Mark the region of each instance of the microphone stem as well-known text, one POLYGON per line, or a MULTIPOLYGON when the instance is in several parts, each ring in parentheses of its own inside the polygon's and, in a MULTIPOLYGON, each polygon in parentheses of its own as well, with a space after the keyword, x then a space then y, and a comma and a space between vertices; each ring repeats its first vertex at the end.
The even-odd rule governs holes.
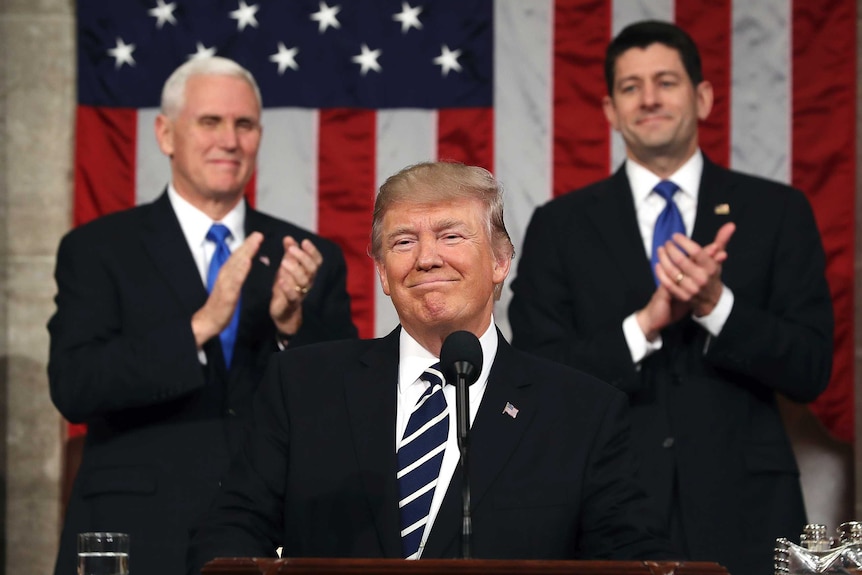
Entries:
POLYGON ((457 436, 462 472, 462 559, 468 559, 472 558, 472 523, 470 505, 469 462, 468 454, 469 448, 469 386, 464 375, 460 374, 457 376, 456 391, 457 436))
POLYGON ((465 444, 461 449, 461 461, 463 473, 462 490, 462 559, 472 559, 471 543, 472 539, 472 523, 470 507, 470 499, 471 495, 470 490, 468 464, 467 447, 465 444))

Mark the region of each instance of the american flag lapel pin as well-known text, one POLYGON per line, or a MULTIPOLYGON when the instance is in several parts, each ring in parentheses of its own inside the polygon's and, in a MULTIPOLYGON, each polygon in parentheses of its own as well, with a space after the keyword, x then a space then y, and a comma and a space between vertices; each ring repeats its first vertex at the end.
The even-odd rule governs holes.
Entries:
POLYGON ((270 259, 267 255, 262 255, 257 259, 266 266, 270 266, 270 259))
POLYGON ((730 207, 728 203, 723 203, 715 205, 714 212, 717 215, 730 215, 730 207))
POLYGON ((507 402, 504 408, 502 413, 508 415, 514 419, 518 416, 519 411, 516 407, 509 402, 507 402))

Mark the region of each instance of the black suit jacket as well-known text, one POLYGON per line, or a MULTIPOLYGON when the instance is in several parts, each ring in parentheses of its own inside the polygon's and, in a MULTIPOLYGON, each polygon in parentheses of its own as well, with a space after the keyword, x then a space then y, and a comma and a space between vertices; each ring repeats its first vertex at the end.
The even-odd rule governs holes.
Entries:
POLYGON ((316 280, 303 305, 303 325, 289 346, 328 339, 355 337, 345 285, 346 266, 338 246, 297 227, 248 208, 246 213, 245 232, 261 231, 265 238, 243 287, 238 337, 230 371, 226 369, 218 337, 205 344, 206 366, 200 363, 190 325, 191 316, 205 303, 207 293, 166 193, 153 203, 104 217, 70 232, 60 243, 56 265, 57 311, 48 324, 51 337, 49 372, 51 395, 56 406, 69 421, 89 424, 83 458, 69 503, 56 570, 57 575, 75 573, 75 536, 81 531, 119 531, 131 534, 131 569, 140 574, 175 574, 184 572, 187 529, 197 515, 205 509, 236 446, 237 436, 269 357, 277 350, 275 328, 268 311, 273 281, 283 254, 281 239, 286 235, 311 239, 325 258, 316 280))
MULTIPOLYGON (((255 403, 257 428, 244 445, 211 509, 193 535, 190 551, 190 572, 195 574, 206 561, 218 556, 272 556, 276 546, 284 546, 283 556, 330 557, 401 557, 395 429, 400 327, 383 339, 323 344, 285 352, 274 359, 255 403)), ((514 350, 501 336, 486 390, 472 427, 470 445, 473 534, 473 555, 478 558, 663 558, 672 556, 656 524, 655 512, 633 479, 624 394, 582 373, 514 350), (514 418, 502 411, 508 401, 520 411, 514 418)), ((423 558, 452 558, 460 556, 461 470, 457 468, 425 547, 423 558)))
POLYGON ((645 484, 666 511, 677 505, 684 541, 691 559, 719 561, 735 575, 770 572, 775 537, 796 537, 805 521, 797 467, 776 406, 776 390, 797 401, 811 401, 826 387, 831 372, 833 312, 824 272, 824 254, 810 206, 801 192, 776 183, 726 170, 705 159, 693 235, 694 241, 707 246, 723 223, 733 221, 738 227, 728 246, 721 280, 735 293, 734 307, 718 338, 712 337, 689 317, 662 332, 663 349, 634 366, 621 328, 623 319, 646 305, 655 289, 649 261, 639 232, 630 187, 623 167, 610 178, 554 200, 536 210, 527 231, 509 310, 514 345, 597 375, 628 393, 632 407, 635 443, 645 484))

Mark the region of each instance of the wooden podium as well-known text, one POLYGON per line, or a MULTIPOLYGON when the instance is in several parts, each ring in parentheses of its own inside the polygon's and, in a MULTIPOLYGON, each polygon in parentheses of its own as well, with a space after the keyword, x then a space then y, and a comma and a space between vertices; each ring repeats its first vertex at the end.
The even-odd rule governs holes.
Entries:
POLYGON ((632 561, 590 561, 435 559, 411 561, 400 559, 372 559, 264 558, 216 558, 205 565, 201 575, 423 575, 652 575, 728 575, 727 570, 718 564, 710 562, 632 561))

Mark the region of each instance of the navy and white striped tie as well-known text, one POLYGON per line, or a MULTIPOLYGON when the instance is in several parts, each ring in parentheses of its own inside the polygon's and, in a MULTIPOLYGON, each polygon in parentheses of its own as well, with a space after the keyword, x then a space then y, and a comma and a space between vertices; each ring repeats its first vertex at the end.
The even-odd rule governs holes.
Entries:
POLYGON ((401 536, 403 557, 409 559, 418 558, 422 538, 439 474, 449 432, 449 421, 446 400, 442 390, 444 380, 439 363, 427 369, 420 378, 429 384, 413 409, 397 452, 398 466, 399 503, 401 520, 401 536))

